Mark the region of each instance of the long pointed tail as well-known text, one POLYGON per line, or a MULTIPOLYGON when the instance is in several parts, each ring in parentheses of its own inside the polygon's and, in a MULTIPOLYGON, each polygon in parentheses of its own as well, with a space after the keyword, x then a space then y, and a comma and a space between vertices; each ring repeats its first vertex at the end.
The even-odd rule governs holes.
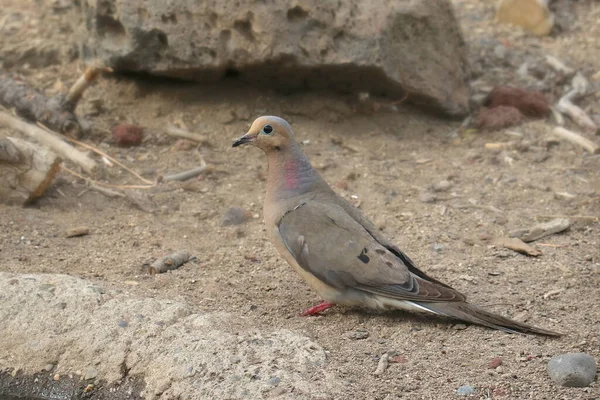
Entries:
POLYGON ((416 303, 421 307, 425 308, 433 313, 483 326, 512 333, 530 333, 555 337, 562 336, 562 334, 509 319, 493 313, 484 310, 472 304, 461 302, 452 303, 451 301, 446 303, 416 303))

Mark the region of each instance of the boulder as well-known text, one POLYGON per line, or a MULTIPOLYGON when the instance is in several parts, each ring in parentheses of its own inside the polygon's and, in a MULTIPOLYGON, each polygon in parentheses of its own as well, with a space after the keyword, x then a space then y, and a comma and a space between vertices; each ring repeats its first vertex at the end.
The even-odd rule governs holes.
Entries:
MULTIPOLYGON (((339 396, 340 380, 327 370, 326 354, 321 346, 302 334, 285 329, 253 328, 252 322, 238 315, 214 312, 199 312, 191 304, 165 299, 142 297, 124 291, 108 290, 88 281, 64 275, 0 273, 0 371, 21 371, 27 375, 50 369, 59 382, 65 377, 77 375, 96 386, 107 387, 130 377, 139 376, 146 385, 141 395, 147 399, 265 398, 276 387, 281 394, 292 391, 328 398, 339 396), (326 377, 318 386, 313 383, 314 374, 326 377)), ((0 379, 0 399, 5 394, 0 379)), ((39 387, 48 384, 40 380, 39 387)), ((300 395, 294 398, 314 398, 300 395)), ((64 395, 55 398, 72 398, 64 395)))
POLYGON ((409 101, 454 117, 468 114, 468 76, 467 49, 449 0, 383 0, 375 2, 355 0, 339 2, 312 0, 259 1, 255 0, 187 0, 173 1, 151 0, 81 0, 80 7, 83 21, 80 26, 80 54, 89 61, 99 59, 115 70, 125 72, 145 72, 153 75, 207 82, 230 76, 261 85, 284 89, 332 89, 339 92, 366 92, 399 100, 406 96, 409 101))

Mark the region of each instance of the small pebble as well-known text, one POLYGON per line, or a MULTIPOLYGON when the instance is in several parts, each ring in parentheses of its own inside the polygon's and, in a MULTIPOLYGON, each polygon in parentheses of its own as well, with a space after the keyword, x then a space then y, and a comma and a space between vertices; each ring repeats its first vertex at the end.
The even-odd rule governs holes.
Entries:
POLYGON ((246 211, 240 207, 235 206, 228 209, 223 216, 221 223, 222 226, 232 226, 239 225, 246 221, 247 216, 246 215, 246 211))
POLYGON ((442 244, 438 243, 434 243, 432 246, 432 250, 438 253, 440 253, 443 249, 444 246, 442 244))
POLYGON ((432 189, 436 192, 441 192, 446 191, 451 187, 451 183, 447 180, 443 180, 441 181, 436 183, 432 185, 432 189))
POLYGON ((551 379, 557 384, 561 386, 572 387, 586 387, 594 381, 597 371, 597 366, 595 360, 591 355, 584 353, 568 353, 555 356, 548 362, 547 371, 551 379))
POLYGON ((60 380, 60 376, 59 374, 55 374, 53 377, 53 380, 56 381, 60 380))
POLYGON ((272 386, 278 386, 281 381, 282 380, 278 377, 273 377, 266 381, 267 385, 272 386))
POLYGON ((90 392, 94 389, 94 385, 92 384, 88 384, 83 391, 84 393, 88 393, 90 392))
POLYGON ((128 327, 128 322, 124 320, 119 320, 118 325, 119 327, 124 328, 128 327))
POLYGON ((467 327, 467 325, 463 324, 456 324, 452 326, 453 329, 458 330, 465 330, 467 327))
POLYGON ((424 203, 432 203, 436 201, 436 197, 435 194, 426 191, 419 194, 419 200, 424 203))
POLYGON ((44 370, 48 372, 52 371, 53 367, 54 369, 54 364, 50 363, 49 363, 44 366, 44 370))
POLYGON ((89 380, 97 378, 98 372, 94 367, 88 367, 85 372, 84 379, 85 380, 89 380))
POLYGON ((365 331, 351 331, 353 332, 348 332, 344 335, 347 339, 356 340, 360 340, 365 339, 369 337, 369 332, 365 331))
POLYGON ((498 357, 494 357, 488 364, 488 368, 493 369, 494 369, 502 365, 502 359, 498 357))
POLYGON ((475 388, 469 385, 462 385, 464 386, 459 387, 456 392, 458 395, 467 396, 473 395, 475 392, 475 388))

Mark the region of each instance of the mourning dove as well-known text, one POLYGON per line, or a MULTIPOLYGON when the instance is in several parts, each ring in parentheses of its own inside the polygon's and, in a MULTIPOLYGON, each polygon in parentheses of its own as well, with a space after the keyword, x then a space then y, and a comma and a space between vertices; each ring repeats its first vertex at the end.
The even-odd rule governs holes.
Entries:
POLYGON ((376 309, 399 309, 431 313, 510 332, 532 333, 557 337, 561 334, 511 320, 486 311, 467 302, 465 295, 419 270, 413 261, 396 246, 387 240, 359 210, 337 195, 312 166, 297 144, 291 127, 284 119, 273 116, 264 116, 255 120, 247 133, 233 143, 233 147, 250 144, 262 149, 268 157, 268 170, 267 191, 264 203, 264 219, 269 237, 280 254, 307 283, 324 299, 323 303, 304 311, 302 315, 315 315, 337 304, 351 306, 364 306, 376 309))

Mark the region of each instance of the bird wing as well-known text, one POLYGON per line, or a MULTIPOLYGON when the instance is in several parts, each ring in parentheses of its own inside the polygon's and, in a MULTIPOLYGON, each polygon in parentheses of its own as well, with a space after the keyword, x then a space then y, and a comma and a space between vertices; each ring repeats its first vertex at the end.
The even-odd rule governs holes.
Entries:
POLYGON ((340 290, 351 288, 396 299, 423 302, 445 302, 464 301, 465 297, 454 289, 426 279, 412 272, 402 258, 383 245, 339 205, 309 200, 286 212, 278 223, 279 233, 288 250, 300 266, 327 284, 340 290))

